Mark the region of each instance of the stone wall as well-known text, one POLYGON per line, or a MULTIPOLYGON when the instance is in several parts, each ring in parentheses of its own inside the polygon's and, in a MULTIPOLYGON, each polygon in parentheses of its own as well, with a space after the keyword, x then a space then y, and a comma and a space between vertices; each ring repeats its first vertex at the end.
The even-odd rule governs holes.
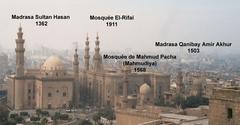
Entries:
POLYGON ((213 90, 213 94, 210 99, 209 108, 209 125, 239 125, 240 121, 240 89, 238 88, 226 88, 224 89, 215 89, 213 90))
POLYGON ((117 110, 116 112, 116 116, 117 124, 120 125, 138 125, 143 123, 148 122, 155 120, 160 119, 159 115, 156 113, 150 113, 145 110, 145 111, 130 110, 126 111, 128 110, 117 110))

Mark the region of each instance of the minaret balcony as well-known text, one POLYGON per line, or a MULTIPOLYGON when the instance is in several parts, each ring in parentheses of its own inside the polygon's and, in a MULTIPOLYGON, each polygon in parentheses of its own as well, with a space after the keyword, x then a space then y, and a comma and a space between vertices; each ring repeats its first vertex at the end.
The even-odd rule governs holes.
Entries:
POLYGON ((16 47, 15 52, 24 52, 25 50, 25 48, 20 48, 22 49, 17 48, 16 47))

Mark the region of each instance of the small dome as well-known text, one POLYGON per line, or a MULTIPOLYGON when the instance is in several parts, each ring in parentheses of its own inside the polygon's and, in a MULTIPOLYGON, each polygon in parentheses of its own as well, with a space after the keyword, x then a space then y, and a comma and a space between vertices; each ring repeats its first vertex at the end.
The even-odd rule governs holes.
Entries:
POLYGON ((170 87, 175 88, 177 88, 177 85, 174 81, 170 86, 170 87))
POLYGON ((60 59, 56 56, 51 56, 47 58, 47 59, 42 66, 42 70, 64 70, 64 66, 60 59))
POLYGON ((140 94, 144 94, 145 95, 150 93, 151 91, 151 90, 150 86, 146 83, 144 83, 144 84, 140 86, 140 94))

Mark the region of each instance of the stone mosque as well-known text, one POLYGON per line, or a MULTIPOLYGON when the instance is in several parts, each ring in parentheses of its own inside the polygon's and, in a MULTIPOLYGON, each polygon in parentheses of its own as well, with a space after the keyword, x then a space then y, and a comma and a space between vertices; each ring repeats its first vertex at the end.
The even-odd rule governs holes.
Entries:
POLYGON ((38 108, 45 109, 67 108, 72 102, 77 107, 81 105, 87 105, 100 107, 109 106, 123 108, 134 108, 137 106, 152 105, 156 102, 165 97, 165 93, 170 90, 170 76, 171 75, 151 72, 132 72, 131 67, 126 66, 116 69, 110 68, 105 68, 103 62, 100 52, 99 42, 99 36, 97 35, 95 43, 94 55, 90 57, 89 37, 87 36, 85 44, 84 61, 83 67, 79 67, 79 58, 77 49, 75 49, 74 59, 72 63, 72 70, 68 72, 61 59, 56 56, 51 56, 37 69, 25 69, 24 64, 24 52, 25 52, 22 28, 21 25, 18 30, 16 42, 16 74, 8 76, 8 98, 7 102, 9 107, 16 110, 27 109, 34 109, 38 108))

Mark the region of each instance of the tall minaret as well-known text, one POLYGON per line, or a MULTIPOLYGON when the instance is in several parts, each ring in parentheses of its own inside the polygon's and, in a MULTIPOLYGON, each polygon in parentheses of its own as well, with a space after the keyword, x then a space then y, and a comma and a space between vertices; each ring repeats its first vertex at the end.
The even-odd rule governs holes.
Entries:
POLYGON ((76 48, 75 50, 74 58, 73 65, 74 75, 74 79, 77 81, 79 81, 79 66, 78 53, 76 48))
POLYGON ((84 60, 85 70, 88 71, 89 69, 89 61, 90 57, 89 52, 90 48, 89 47, 89 38, 87 33, 87 35, 85 44, 86 46, 85 47, 85 51, 84 60))
POLYGON ((185 93, 185 87, 183 83, 183 77, 182 73, 181 68, 178 69, 177 80, 177 92, 183 94, 185 93))
POLYGON ((122 102, 123 100, 122 107, 123 108, 127 108, 128 102, 128 81, 129 83, 128 79, 128 75, 131 71, 130 67, 128 66, 124 66, 123 71, 123 77, 124 81, 123 82, 123 98, 122 102))
POLYGON ((24 41, 26 41, 22 38, 23 34, 21 24, 18 30, 19 30, 17 34, 18 38, 16 40, 16 50, 15 48, 16 56, 16 76, 15 80, 14 95, 14 109, 18 110, 23 109, 24 109, 24 88, 25 84, 24 75, 24 52, 25 50, 24 45, 24 41))
POLYGON ((125 66, 123 71, 124 75, 123 79, 124 77, 123 90, 123 96, 124 100, 127 100, 128 92, 128 79, 129 67, 127 66, 125 66))
POLYGON ((23 34, 21 24, 19 28, 18 30, 19 30, 17 34, 18 38, 16 40, 16 50, 15 48, 16 56, 16 77, 20 77, 24 76, 24 54, 25 50, 24 45, 25 40, 23 38, 23 34))
POLYGON ((74 86, 73 84, 74 90, 74 94, 73 94, 74 96, 73 101, 74 99, 74 104, 77 105, 78 105, 80 97, 80 91, 79 76, 79 63, 78 56, 77 47, 75 50, 73 65, 74 77, 74 84, 73 82, 74 86))
POLYGON ((102 70, 102 58, 100 54, 99 42, 100 44, 98 33, 97 35, 95 43, 95 47, 96 45, 95 49, 95 53, 93 57, 93 61, 94 65, 93 66, 93 70, 96 72, 98 72, 102 70))

